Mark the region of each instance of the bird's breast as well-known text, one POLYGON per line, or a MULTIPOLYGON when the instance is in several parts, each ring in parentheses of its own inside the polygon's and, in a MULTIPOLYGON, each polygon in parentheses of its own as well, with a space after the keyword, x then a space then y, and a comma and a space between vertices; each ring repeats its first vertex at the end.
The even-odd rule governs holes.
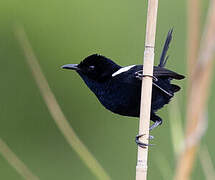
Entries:
POLYGON ((95 92, 95 94, 103 106, 109 110, 113 112, 122 115, 139 117, 140 97, 140 90, 139 88, 123 84, 117 83, 117 84, 109 82, 109 83, 104 86, 95 92))

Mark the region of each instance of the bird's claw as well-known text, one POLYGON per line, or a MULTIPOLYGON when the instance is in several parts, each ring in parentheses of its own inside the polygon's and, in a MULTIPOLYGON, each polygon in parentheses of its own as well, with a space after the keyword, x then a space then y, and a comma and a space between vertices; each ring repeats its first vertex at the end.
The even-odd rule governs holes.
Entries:
MULTIPOLYGON (((154 144, 147 144, 140 141, 139 138, 145 135, 146 134, 139 134, 141 135, 137 135, 135 139, 136 144, 140 147, 142 148, 146 148, 147 146, 151 146, 154 144)), ((149 139, 153 139, 154 137, 153 136, 149 136, 148 140, 149 139)))
POLYGON ((158 80, 155 76, 151 75, 145 75, 141 73, 144 71, 141 70, 136 72, 135 71, 136 78, 137 78, 141 80, 142 80, 143 77, 149 77, 153 78, 154 81, 158 81, 158 80))
POLYGON ((154 139, 154 136, 151 135, 150 134, 148 139, 150 140, 154 139))

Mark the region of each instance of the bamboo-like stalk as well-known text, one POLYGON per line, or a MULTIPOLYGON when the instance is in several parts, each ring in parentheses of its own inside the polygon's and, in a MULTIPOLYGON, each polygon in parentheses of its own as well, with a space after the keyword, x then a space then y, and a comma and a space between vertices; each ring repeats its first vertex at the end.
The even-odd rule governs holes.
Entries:
POLYGON ((33 51, 29 42, 26 34, 23 28, 21 27, 17 27, 15 33, 16 37, 18 40, 25 54, 27 63, 32 72, 32 74, 34 78, 42 96, 46 104, 51 115, 57 126, 65 138, 68 143, 79 156, 83 161, 85 164, 97 178, 97 179, 104 180, 108 180, 112 179, 109 176, 93 155, 91 154, 87 148, 79 138, 73 129, 70 125, 67 119, 61 109, 54 95, 51 90, 47 81, 44 75, 43 74, 37 59, 33 52, 33 51))
MULTIPOLYGON (((148 144, 149 131, 150 119, 151 99, 152 85, 152 78, 149 76, 153 76, 154 54, 155 37, 156 33, 157 12, 158 6, 158 0, 148 0, 147 22, 146 29, 146 33, 145 46, 143 68, 144 75, 150 75, 148 76, 143 77, 142 83, 141 104, 140 113, 139 130, 139 134, 143 134, 144 135, 140 140, 144 143, 148 144)), ((147 167, 148 151, 148 147, 144 148, 138 147, 138 153, 136 171, 136 180, 146 180, 147 178, 147 167)))
POLYGON ((202 39, 202 45, 200 48, 200 52, 197 63, 194 68, 191 78, 192 79, 191 84, 190 91, 188 99, 187 118, 187 124, 185 142, 185 149, 181 154, 178 161, 176 172, 175 180, 189 180, 192 169, 194 162, 196 153, 201 136, 202 126, 206 118, 202 118, 204 114, 207 104, 209 93, 213 63, 215 52, 215 1, 211 0, 209 6, 210 7, 208 12, 207 23, 205 27, 204 35, 202 39))
POLYGON ((39 180, 39 178, 31 172, 31 171, 18 157, 9 147, 0 137, 0 152, 1 154, 8 162, 22 177, 27 180, 39 180))

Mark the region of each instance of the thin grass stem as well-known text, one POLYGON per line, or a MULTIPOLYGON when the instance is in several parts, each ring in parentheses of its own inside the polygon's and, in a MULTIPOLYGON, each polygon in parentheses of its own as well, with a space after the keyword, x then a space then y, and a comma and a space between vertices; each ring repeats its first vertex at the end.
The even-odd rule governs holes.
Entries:
POLYGON ((215 1, 211 0, 209 5, 209 9, 207 18, 207 22, 203 36, 197 61, 194 67, 193 72, 191 75, 191 81, 190 92, 188 98, 187 117, 187 121, 185 139, 185 147, 183 151, 182 151, 178 160, 176 171, 175 180, 189 180, 193 167, 195 160, 197 150, 204 130, 207 118, 204 118, 205 109, 207 109, 207 103, 210 92, 209 93, 211 82, 212 74, 214 57, 215 53, 215 1))
POLYGON ((39 178, 31 172, 31 171, 18 157, 9 147, 0 137, 0 152, 1 154, 8 162, 22 177, 27 180, 39 180, 39 178))
POLYGON ((15 34, 18 41, 23 50, 26 57, 27 64, 28 64, 34 78, 42 96, 54 121, 58 127, 68 143, 76 153, 77 153, 84 163, 89 169, 98 179, 103 180, 109 180, 111 179, 96 159, 79 138, 72 127, 71 126, 68 121, 62 110, 49 86, 48 82, 43 74, 37 59, 28 40, 27 36, 23 28, 18 26, 15 30, 15 34))

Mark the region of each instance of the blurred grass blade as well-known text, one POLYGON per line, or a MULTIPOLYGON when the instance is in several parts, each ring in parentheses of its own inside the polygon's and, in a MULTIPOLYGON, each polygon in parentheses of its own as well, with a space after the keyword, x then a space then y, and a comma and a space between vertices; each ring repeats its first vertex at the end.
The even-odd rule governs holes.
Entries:
POLYGON ((193 70, 191 78, 191 82, 190 90, 188 98, 187 113, 187 118, 185 144, 185 148, 181 153, 177 164, 175 180, 189 180, 193 167, 195 160, 196 152, 202 136, 206 123, 207 122, 203 122, 208 118, 204 118, 204 113, 207 107, 207 103, 210 92, 210 88, 212 76, 213 68, 213 63, 215 52, 215 1, 211 0, 209 4, 209 8, 207 18, 207 24, 206 24, 197 61, 193 70))
POLYGON ((39 180, 39 178, 32 173, 28 168, 16 155, 8 146, 0 137, 0 152, 2 155, 8 162, 22 177, 27 180, 39 180))
POLYGON ((215 171, 212 161, 212 159, 208 151, 208 149, 206 145, 205 146, 201 146, 199 150, 199 158, 204 172, 206 179, 207 180, 214 180, 215 178, 215 171))
POLYGON ((196 127, 195 131, 191 132, 193 133, 188 136, 190 137, 187 137, 185 142, 183 143, 185 143, 185 147, 183 148, 191 148, 191 147, 196 145, 201 139, 202 137, 205 133, 207 129, 208 125, 208 120, 207 113, 204 113, 200 119, 199 122, 196 127))
POLYGON ((190 78, 196 63, 198 57, 200 32, 200 0, 188 0, 187 3, 187 7, 188 7, 187 11, 188 15, 187 25, 188 29, 187 28, 188 33, 187 42, 187 56, 188 74, 187 79, 188 91, 190 90, 190 86, 191 80, 190 78))
POLYGON ((182 119, 180 109, 179 107, 177 98, 176 97, 173 101, 172 99, 171 106, 169 107, 169 111, 170 127, 172 141, 174 153, 176 157, 178 156, 181 151, 184 147, 183 141, 184 137, 183 127, 182 123, 182 119))
POLYGON ((32 72, 32 74, 34 78, 42 96, 47 106, 49 111, 55 122, 57 126, 60 130, 69 144, 80 157, 83 161, 85 164, 98 179, 105 180, 109 180, 110 178, 103 168, 95 158, 89 151, 86 146, 82 143, 73 129, 70 125, 68 121, 62 111, 54 95, 51 90, 45 77, 43 74, 37 59, 33 52, 33 51, 23 28, 21 27, 16 27, 15 32, 16 37, 18 40, 23 50, 26 57, 26 60, 32 72))

